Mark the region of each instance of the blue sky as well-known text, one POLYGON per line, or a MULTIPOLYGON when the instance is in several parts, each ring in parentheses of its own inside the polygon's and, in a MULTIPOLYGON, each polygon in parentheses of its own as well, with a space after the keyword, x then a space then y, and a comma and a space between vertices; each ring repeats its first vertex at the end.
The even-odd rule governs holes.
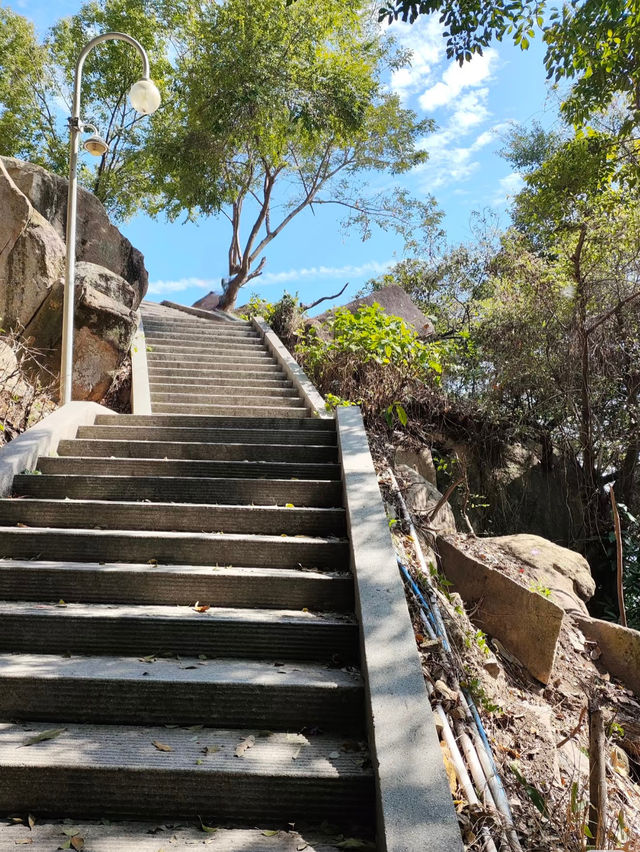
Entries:
MULTIPOLYGON (((428 162, 400 180, 416 194, 433 194, 446 215, 444 224, 450 244, 471 239, 469 223, 471 213, 489 207, 507 221, 508 197, 519 188, 519 177, 497 153, 502 146, 501 135, 512 121, 528 124, 535 118, 547 126, 555 121, 557 98, 547 90, 540 38, 534 39, 528 51, 522 52, 509 43, 497 44, 461 67, 445 59, 445 43, 436 19, 431 16, 411 25, 396 24, 390 29, 401 43, 413 51, 412 67, 396 72, 388 83, 419 116, 433 117, 439 127, 420 143, 431 154, 428 162)), ((265 272, 239 293, 240 304, 253 292, 275 301, 285 289, 299 294, 304 302, 338 291, 347 280, 350 284, 340 303, 355 295, 365 281, 382 272, 401 257, 402 245, 397 237, 377 231, 364 243, 356 233, 344 234, 338 211, 331 206, 301 213, 268 248, 265 272)), ((204 219, 197 224, 169 223, 139 215, 119 228, 144 254, 150 277, 149 299, 157 301, 167 298, 187 305, 218 286, 225 269, 228 235, 226 220, 204 219)), ((41 35, 58 17, 75 12, 82 4, 77 0, 3 0, 10 6, 33 21, 41 35)), ((316 310, 326 310, 327 302, 316 310)))

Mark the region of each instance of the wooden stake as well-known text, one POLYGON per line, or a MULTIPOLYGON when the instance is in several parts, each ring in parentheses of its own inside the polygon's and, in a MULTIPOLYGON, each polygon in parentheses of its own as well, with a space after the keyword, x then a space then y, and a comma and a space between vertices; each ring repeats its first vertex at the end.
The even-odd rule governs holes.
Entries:
POLYGON ((607 803, 605 740, 604 717, 595 697, 589 700, 589 787, 590 791, 589 826, 594 843, 596 849, 603 849, 605 845, 605 834, 607 803))
POLYGON ((623 578, 623 545, 620 518, 619 514, 613 486, 610 489, 610 495, 613 515, 616 544, 617 570, 617 593, 619 609, 619 623, 626 628, 627 621, 624 597, 623 578))

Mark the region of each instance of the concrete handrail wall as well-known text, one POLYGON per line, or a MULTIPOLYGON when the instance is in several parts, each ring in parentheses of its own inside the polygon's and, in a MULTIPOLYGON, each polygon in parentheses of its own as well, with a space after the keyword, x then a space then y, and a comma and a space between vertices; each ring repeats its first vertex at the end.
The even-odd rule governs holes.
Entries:
POLYGON ((323 398, 279 338, 262 317, 253 317, 252 322, 253 326, 259 333, 263 341, 302 397, 306 407, 312 415, 324 419, 333 419, 334 415, 332 411, 328 411, 323 398))
POLYGON ((361 664, 366 686, 369 740, 376 777, 378 848, 383 852, 463 852, 463 845, 450 791, 406 601, 361 414, 358 407, 348 406, 336 410, 338 443, 343 472, 344 503, 346 508, 356 600, 356 609, 361 628, 361 664))
POLYGON ((94 402, 72 401, 62 406, 0 449, 0 497, 11 495, 14 476, 25 470, 34 470, 39 456, 55 455, 60 440, 74 438, 79 426, 93 425, 98 414, 117 414, 111 410, 94 402))
POLYGON ((142 415, 151 414, 151 400, 144 328, 141 320, 131 344, 131 366, 132 370, 131 393, 131 410, 133 414, 142 415))

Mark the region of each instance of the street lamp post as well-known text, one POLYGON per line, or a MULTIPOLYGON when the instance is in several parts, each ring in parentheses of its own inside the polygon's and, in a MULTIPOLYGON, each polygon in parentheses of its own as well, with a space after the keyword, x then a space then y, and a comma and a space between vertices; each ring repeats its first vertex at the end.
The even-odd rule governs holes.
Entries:
POLYGON ((81 84, 83 67, 87 56, 96 45, 108 40, 121 40, 127 42, 137 49, 143 61, 143 74, 141 79, 133 85, 129 93, 130 102, 134 109, 141 114, 152 114, 160 104, 160 93, 150 78, 149 60, 146 52, 140 43, 130 35, 117 32, 110 32, 98 36, 89 41, 80 54, 75 69, 72 114, 69 120, 70 134, 70 151, 66 230, 66 258, 63 313, 62 346, 60 386, 60 400, 64 404, 72 400, 75 273, 77 199, 77 166, 80 134, 88 128, 94 132, 85 144, 86 149, 95 156, 101 156, 108 151, 108 144, 99 136, 95 127, 82 121, 80 117, 81 84))

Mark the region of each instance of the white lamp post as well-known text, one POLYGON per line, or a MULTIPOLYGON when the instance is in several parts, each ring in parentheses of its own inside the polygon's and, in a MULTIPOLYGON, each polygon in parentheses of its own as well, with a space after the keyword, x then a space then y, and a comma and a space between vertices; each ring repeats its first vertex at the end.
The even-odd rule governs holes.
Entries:
POLYGON ((153 113, 160 105, 160 93, 150 78, 149 60, 145 50, 135 38, 123 33, 109 32, 98 36, 89 41, 81 52, 76 65, 74 83, 72 114, 69 120, 70 134, 70 153, 66 229, 66 260, 63 315, 61 372, 60 381, 60 399, 63 405, 72 400, 74 308, 76 235, 77 201, 77 165, 80 134, 89 128, 94 133, 85 143, 85 148, 94 156, 101 156, 108 152, 108 144, 99 136, 95 127, 82 121, 80 117, 81 82, 84 63, 89 52, 99 43, 111 40, 123 40, 137 49, 143 61, 143 74, 141 79, 132 86, 129 96, 132 107, 138 112, 144 115, 153 113))

